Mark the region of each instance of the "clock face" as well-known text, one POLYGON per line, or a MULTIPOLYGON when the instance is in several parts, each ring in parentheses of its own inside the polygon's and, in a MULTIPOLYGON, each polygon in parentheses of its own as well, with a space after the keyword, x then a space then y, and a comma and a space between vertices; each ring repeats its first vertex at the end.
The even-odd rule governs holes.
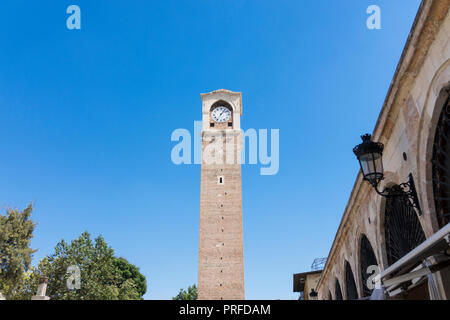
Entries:
POLYGON ((212 117, 214 121, 221 123, 226 122, 229 118, 230 120, 231 113, 229 109, 223 106, 222 106, 215 108, 212 112, 212 117))

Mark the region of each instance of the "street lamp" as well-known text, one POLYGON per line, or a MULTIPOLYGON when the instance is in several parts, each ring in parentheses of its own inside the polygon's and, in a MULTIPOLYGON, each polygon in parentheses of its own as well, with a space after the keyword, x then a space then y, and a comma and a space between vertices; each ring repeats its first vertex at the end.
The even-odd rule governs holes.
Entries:
POLYGON ((384 171, 382 159, 384 145, 379 142, 372 142, 370 134, 361 135, 363 142, 355 147, 353 150, 360 164, 360 166, 364 179, 372 185, 377 193, 386 198, 395 197, 406 197, 409 201, 407 203, 417 210, 418 216, 422 215, 412 174, 409 174, 409 178, 408 182, 387 187, 381 192, 378 188, 379 183, 384 179, 384 171))
POLYGON ((315 288, 312 288, 310 294, 309 293, 310 299, 311 300, 318 300, 318 293, 313 289, 315 288))

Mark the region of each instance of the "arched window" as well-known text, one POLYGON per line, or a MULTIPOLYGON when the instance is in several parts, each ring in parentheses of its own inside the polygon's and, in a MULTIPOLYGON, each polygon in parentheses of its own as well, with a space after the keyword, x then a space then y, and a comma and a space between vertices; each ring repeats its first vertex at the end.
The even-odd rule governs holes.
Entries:
POLYGON ((345 263, 346 283, 346 288, 347 300, 354 300, 358 299, 357 289, 352 270, 347 260, 345 263))
POLYGON ((391 265, 422 243, 426 238, 416 212, 409 204, 409 199, 405 196, 398 196, 394 197, 389 197, 386 199, 385 216, 385 229, 386 249, 388 264, 391 265))
POLYGON ((218 100, 211 106, 210 111, 214 110, 216 108, 220 107, 224 107, 228 108, 232 113, 233 111, 233 110, 230 104, 227 102, 223 100, 218 100))
POLYGON ((336 279, 335 286, 335 297, 336 299, 334 300, 343 300, 342 296, 341 287, 338 279, 336 279))
POLYGON ((367 285, 367 281, 369 277, 373 274, 373 270, 368 273, 368 268, 371 266, 378 266, 377 260, 372 247, 367 237, 364 234, 361 239, 360 248, 360 268, 362 284, 363 292, 363 297, 367 297, 371 295, 372 291, 367 285))
POLYGON ((436 128, 433 148, 432 169, 433 189, 436 213, 439 228, 443 227, 450 222, 450 159, 450 95, 444 105, 436 128))

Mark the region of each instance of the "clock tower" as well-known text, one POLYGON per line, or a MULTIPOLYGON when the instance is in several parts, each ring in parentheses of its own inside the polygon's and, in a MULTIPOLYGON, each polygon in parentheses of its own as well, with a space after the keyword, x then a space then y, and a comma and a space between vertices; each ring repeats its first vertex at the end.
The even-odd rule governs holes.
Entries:
POLYGON ((222 89, 201 95, 202 101, 202 152, 201 175, 200 220, 198 283, 198 300, 244 300, 243 234, 240 151, 241 145, 240 117, 242 113, 242 94, 222 89))

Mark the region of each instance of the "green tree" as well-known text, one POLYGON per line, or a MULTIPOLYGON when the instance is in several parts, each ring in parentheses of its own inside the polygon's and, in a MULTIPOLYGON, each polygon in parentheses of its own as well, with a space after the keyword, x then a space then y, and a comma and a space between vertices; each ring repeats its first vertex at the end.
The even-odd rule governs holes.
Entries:
POLYGON ((89 232, 85 232, 78 238, 73 240, 70 244, 63 240, 58 243, 54 253, 43 258, 39 263, 28 285, 32 290, 37 287, 37 281, 42 275, 49 278, 47 294, 52 300, 130 300, 141 299, 146 290, 145 278, 136 267, 128 263, 125 259, 114 257, 114 251, 105 241, 103 237, 99 236, 92 242, 89 232), (75 266, 80 269, 80 289, 68 289, 67 283, 72 274, 67 272, 70 266, 75 266))
POLYGON ((33 208, 31 203, 27 208, 22 211, 15 209, 8 209, 5 215, 0 215, 0 290, 7 299, 13 299, 20 298, 30 266, 33 253, 37 251, 30 248, 30 243, 36 224, 30 219, 33 208))
POLYGON ((198 295, 198 291, 196 285, 194 284, 193 286, 189 286, 187 290, 181 289, 177 296, 173 297, 172 300, 197 300, 198 295))
POLYGON ((120 280, 121 278, 123 282, 118 285, 122 288, 126 282, 130 280, 135 284, 137 293, 138 293, 140 298, 146 293, 147 289, 147 285, 145 276, 140 273, 138 268, 134 265, 130 263, 124 258, 120 257, 121 258, 115 258, 114 263, 116 269, 120 280))

